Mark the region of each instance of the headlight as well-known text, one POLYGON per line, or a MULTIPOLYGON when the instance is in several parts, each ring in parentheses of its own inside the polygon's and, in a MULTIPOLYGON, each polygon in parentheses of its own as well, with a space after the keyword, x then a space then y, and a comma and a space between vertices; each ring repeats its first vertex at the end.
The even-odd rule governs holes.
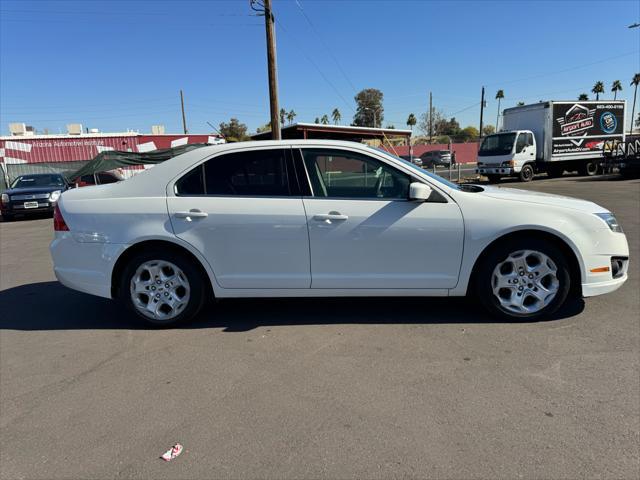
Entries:
POLYGON ((624 233, 622 228, 615 217, 612 213, 596 213, 596 215, 602 219, 609 227, 613 232, 624 233))
POLYGON ((10 200, 9 195, 5 193, 4 192, 1 196, 1 200, 0 200, 2 204, 8 204, 10 200))
POLYGON ((61 194, 61 191, 59 190, 57 191, 55 191, 50 194, 50 198, 49 198, 51 202, 56 202, 59 198, 61 194))

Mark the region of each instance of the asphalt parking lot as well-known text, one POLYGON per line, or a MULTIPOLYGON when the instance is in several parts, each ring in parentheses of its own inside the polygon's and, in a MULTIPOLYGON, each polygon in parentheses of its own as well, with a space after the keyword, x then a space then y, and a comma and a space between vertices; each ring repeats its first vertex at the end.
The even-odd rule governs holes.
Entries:
POLYGON ((629 281, 615 293, 574 304, 555 319, 537 323, 496 323, 472 303, 456 299, 233 300, 214 305, 194 324, 174 330, 142 330, 109 301, 68 290, 55 281, 47 248, 52 234, 51 218, 0 223, 0 421, 2 432, 0 471, 2 479, 113 478, 568 478, 640 478, 640 293, 638 261, 640 254, 640 180, 570 177, 504 185, 590 199, 614 211, 628 235, 632 261, 629 281), (185 453, 168 464, 157 458, 176 441, 185 445, 185 453))

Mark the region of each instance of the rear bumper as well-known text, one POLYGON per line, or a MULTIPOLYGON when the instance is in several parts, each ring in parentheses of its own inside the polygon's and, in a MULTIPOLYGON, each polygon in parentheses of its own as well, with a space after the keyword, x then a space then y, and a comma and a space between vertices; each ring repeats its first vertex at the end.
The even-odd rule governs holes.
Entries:
POLYGON ((53 261, 55 276, 62 284, 72 289, 106 298, 111 298, 111 276, 115 262, 121 253, 126 249, 127 245, 85 242, 77 242, 69 232, 56 232, 56 238, 50 243, 50 250, 53 261))

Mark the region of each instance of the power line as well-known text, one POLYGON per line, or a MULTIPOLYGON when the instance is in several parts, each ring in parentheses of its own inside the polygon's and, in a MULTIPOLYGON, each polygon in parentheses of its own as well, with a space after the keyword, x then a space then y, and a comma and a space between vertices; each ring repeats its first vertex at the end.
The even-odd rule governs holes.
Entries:
MULTIPOLYGON (((328 79, 321 69, 317 65, 298 44, 295 40, 293 43, 295 46, 302 54, 307 60, 318 72, 323 79, 334 91, 351 111, 355 113, 354 109, 351 105, 342 95, 332 82, 328 79)), ((287 30, 281 22, 276 18, 276 22, 280 27, 285 34, 292 36, 287 30)))
POLYGON ((337 59, 332 53, 328 46, 306 13, 301 4, 299 0, 295 0, 295 3, 298 8, 300 12, 307 22, 316 36, 320 41, 326 51, 332 59, 340 71, 343 76, 349 84, 355 93, 357 93, 357 89, 351 81, 337 59))

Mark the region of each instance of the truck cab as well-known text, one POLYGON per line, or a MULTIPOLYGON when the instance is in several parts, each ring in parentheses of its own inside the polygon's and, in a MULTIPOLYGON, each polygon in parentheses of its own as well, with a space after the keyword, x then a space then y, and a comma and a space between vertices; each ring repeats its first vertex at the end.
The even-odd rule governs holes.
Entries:
POLYGON ((501 177, 519 177, 521 181, 530 181, 534 177, 537 154, 537 147, 535 137, 531 130, 516 130, 514 131, 505 131, 487 136, 482 141, 478 154, 477 173, 487 176, 490 182, 499 181, 501 177))

